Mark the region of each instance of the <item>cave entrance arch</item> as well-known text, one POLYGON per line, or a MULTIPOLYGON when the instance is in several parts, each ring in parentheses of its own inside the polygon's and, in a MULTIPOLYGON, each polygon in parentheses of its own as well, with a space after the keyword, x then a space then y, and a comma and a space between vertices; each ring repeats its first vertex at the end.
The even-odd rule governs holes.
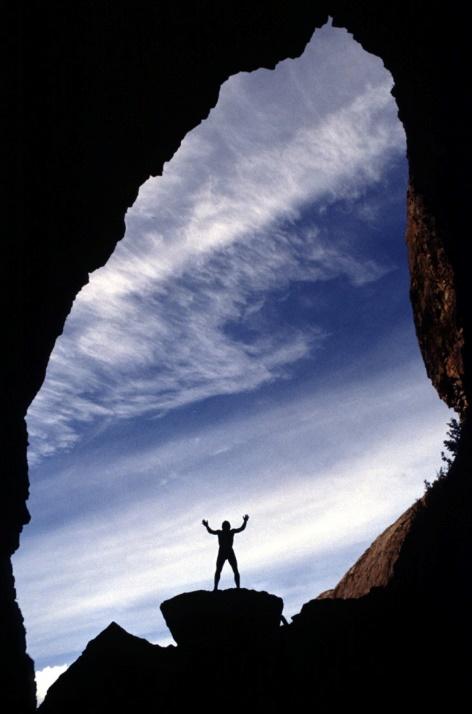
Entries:
MULTIPOLYGON (((103 143, 91 127, 100 125, 100 112, 93 113, 82 128, 82 134, 91 138, 90 147, 102 146, 102 153, 84 151, 83 142, 70 143, 70 132, 61 128, 75 125, 71 117, 82 119, 82 113, 76 113, 76 100, 70 103, 71 114, 52 117, 52 108, 59 104, 49 100, 57 95, 60 85, 52 82, 38 104, 45 109, 38 134, 48 136, 48 125, 58 127, 54 147, 66 146, 64 139, 68 135, 70 152, 52 151, 50 143, 41 141, 33 145, 33 154, 38 157, 37 167, 48 167, 46 173, 33 170, 26 193, 29 212, 23 225, 25 235, 35 236, 25 253, 32 257, 33 270, 26 269, 28 277, 27 295, 43 295, 40 312, 34 300, 23 300, 14 315, 12 344, 19 344, 19 359, 13 355, 9 393, 15 396, 11 427, 7 430, 12 446, 5 501, 4 538, 6 558, 15 549, 19 530, 25 521, 26 473, 24 455, 26 440, 21 417, 42 379, 48 354, 76 292, 86 279, 86 273, 104 261, 120 230, 121 217, 132 193, 149 170, 135 144, 130 147, 131 158, 124 172, 116 158, 120 152, 112 149, 110 163, 104 159, 103 143), (94 170, 101 164, 118 168, 95 228, 87 233, 76 207, 70 214, 71 201, 63 199, 66 194, 80 198, 79 205, 95 205, 90 199, 104 183, 104 170, 94 170), (56 178, 67 173, 61 170, 63 164, 86 167, 88 181, 81 181, 79 169, 71 185, 59 187, 56 178), (53 217, 52 205, 56 207, 56 216, 37 229, 37 218, 46 207, 49 220, 53 217), (71 247, 63 250, 64 223, 70 225, 71 247), (87 234, 91 242, 85 246, 83 240, 73 240, 87 234), (39 256, 33 245, 44 246, 44 253, 39 256), (123 175, 129 176, 129 183, 122 181, 123 175), (25 326, 18 335, 17 325, 25 326), (64 221, 73 215, 76 221, 64 221)), ((436 97, 440 108, 447 100, 439 98, 427 77, 458 76, 450 67, 461 60, 456 51, 447 53, 447 61, 436 59, 435 48, 437 33, 427 37, 423 30, 426 21, 419 10, 412 8, 407 32, 388 9, 372 23, 364 18, 365 9, 348 11, 336 8, 337 22, 352 28, 365 46, 383 57, 393 70, 398 89, 397 95, 410 141, 413 186, 410 195, 410 235, 416 318, 430 375, 449 402, 463 409, 466 401, 462 380, 463 329, 467 324, 464 314, 464 290, 460 265, 460 246, 456 242, 463 213, 461 170, 449 156, 458 156, 467 123, 467 112, 458 112, 465 120, 445 111, 451 122, 446 135, 440 123, 433 124, 427 135, 423 136, 416 126, 425 126, 418 117, 431 115, 438 108, 427 98, 436 97), (413 81, 413 74, 402 70, 405 54, 422 79, 423 87, 413 81), (445 197, 440 216, 435 213, 434 198, 439 193, 445 197), (428 255, 444 256, 436 265, 428 266, 428 255), (396 35, 397 52, 387 39, 396 35), (427 272, 431 278, 427 281, 414 280, 427 272), (435 147, 441 147, 441 171, 435 147), (456 187, 458 193, 453 197, 447 185, 456 187), (457 269, 453 275, 450 266, 451 258, 457 269), (455 288, 460 291, 456 305, 455 288), (439 347, 434 338, 440 334, 439 347)), ((28 17, 26 29, 34 56, 43 58, 31 72, 41 78, 45 67, 53 66, 63 52, 73 86, 76 78, 86 76, 92 65, 87 62, 68 62, 73 54, 57 44, 57 38, 65 34, 53 32, 48 44, 36 28, 44 26, 44 19, 28 17), (45 60, 42 49, 46 46, 53 49, 45 60)), ((22 672, 27 665, 21 658, 21 625, 5 644, 8 653, 20 651, 18 658, 8 656, 8 661, 22 672)), ((103 33, 103 21, 98 10, 93 19, 98 29, 92 29, 93 37, 100 37, 101 43, 91 43, 90 58, 95 57, 99 47, 107 47, 112 41, 112 33, 103 33)), ((80 89, 77 107, 90 90, 91 99, 98 100, 99 72, 90 85, 83 81, 76 83, 80 89)), ((36 91, 32 80, 26 108, 34 107, 44 85, 38 81, 36 91)), ((427 20, 429 32, 441 26, 434 12, 429 12, 427 20)), ((284 30, 291 39, 297 34, 295 24, 287 24, 284 11, 284 30)), ((73 24, 79 29, 75 38, 69 31, 72 48, 75 41, 83 38, 83 23, 73 24)), ((7 599, 13 609, 13 593, 7 565, 7 599)), ((104 105, 116 107, 112 99, 118 95, 106 93, 103 97, 104 105)), ((45 31, 46 36, 65 19, 58 16, 45 31)), ((242 64, 250 63, 241 46, 237 52, 231 44, 228 53, 243 53, 242 64)), ((111 72, 116 70, 116 53, 109 52, 111 72)), ((202 105, 211 103, 212 90, 202 95, 202 105)), ((171 140, 157 158, 157 163, 169 153, 171 140)), ((17 678, 6 676, 15 691, 17 678)), ((277 36, 277 22, 267 34, 277 36)), ((80 10, 67 10, 66 22, 70 22, 70 14, 80 10)), ((177 135, 184 133, 177 122, 175 129, 177 135)), ((37 111, 26 113, 37 120, 37 111)), ((106 110, 102 115, 107 124, 109 114, 106 110)), ((123 92, 127 103, 132 93, 123 92)), ((143 78, 137 93, 142 91, 145 82, 143 78)), ((275 53, 280 56, 277 40, 275 53)), ((273 8, 275 17, 279 9, 273 8)), ((251 34, 246 44, 249 48, 251 34)))
MULTIPOLYGON (((404 137, 390 93, 392 83, 379 61, 367 55, 345 32, 328 27, 319 31, 299 61, 287 61, 276 70, 236 76, 222 88, 219 103, 205 123, 188 135, 162 177, 148 182, 127 217, 127 234, 106 267, 94 275, 79 297, 51 360, 49 376, 30 414, 30 458, 46 494, 42 509, 44 527, 59 509, 65 526, 53 526, 54 537, 63 540, 55 555, 64 563, 57 593, 69 592, 81 622, 102 628, 101 588, 91 593, 94 567, 104 573, 103 592, 113 591, 116 608, 139 595, 117 563, 127 558, 136 582, 148 579, 140 598, 155 597, 154 572, 160 600, 196 578, 191 561, 211 579, 212 558, 202 563, 205 540, 192 551, 193 531, 213 490, 213 513, 229 509, 235 521, 240 509, 256 511, 247 535, 247 577, 242 561, 243 582, 272 591, 285 570, 300 581, 304 567, 323 570, 323 552, 341 537, 335 570, 307 584, 297 603, 285 603, 293 615, 307 598, 334 584, 361 549, 417 495, 418 485, 400 474, 412 468, 414 446, 396 420, 414 404, 423 421, 431 406, 425 389, 424 406, 414 388, 418 370, 410 375, 404 355, 416 345, 406 306, 406 271, 397 279, 398 261, 406 262, 402 242, 406 181, 404 137), (280 561, 285 538, 291 540, 296 573, 289 561, 283 562, 270 581, 257 575, 257 563, 280 561), (400 441, 409 458, 393 474, 377 462, 402 460, 400 441), (189 552, 168 565, 168 554, 184 548, 187 534, 189 552), (375 361, 397 350, 384 371, 375 369, 375 361), (301 557, 309 533, 319 548, 301 557), (120 539, 108 533, 108 518, 119 523, 120 539), (353 507, 334 496, 352 488, 353 507), (252 482, 265 484, 253 488, 237 469, 242 462, 252 482), (343 407, 330 412, 329 401, 352 405, 348 416, 343 407), (405 296, 403 308, 388 296, 398 292, 405 296), (354 441, 346 437, 359 422, 363 425, 354 441), (160 504, 178 520, 175 530, 160 504), (92 552, 86 547, 91 536, 100 547, 92 552), (390 411, 377 398, 385 389, 390 411), (265 548, 261 548, 258 528, 264 528, 265 548), (376 499, 382 516, 372 519, 376 499), (346 326, 361 313, 354 331, 346 326), (269 406, 266 410, 256 407, 261 397, 269 406), (361 384, 365 384, 365 405, 361 405, 361 384), (348 547, 349 537, 364 544, 348 547), (312 429, 303 426, 309 412, 312 429), (366 345, 377 342, 373 355, 366 345), (270 530, 284 528, 279 538, 270 530), (134 502, 130 490, 142 495, 134 502), (152 502, 152 515, 143 503, 152 502), (380 497, 390 487, 388 499, 380 497)), ((431 440, 438 444, 438 414, 434 425, 431 440)), ((43 573, 42 583, 53 582, 53 570, 43 573)), ((52 609, 58 631, 59 603, 52 609)))

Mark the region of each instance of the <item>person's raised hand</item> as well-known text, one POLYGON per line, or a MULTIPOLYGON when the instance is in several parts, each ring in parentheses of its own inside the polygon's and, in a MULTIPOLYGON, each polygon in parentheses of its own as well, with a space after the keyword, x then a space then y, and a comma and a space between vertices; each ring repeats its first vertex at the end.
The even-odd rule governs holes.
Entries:
POLYGON ((208 521, 206 520, 202 520, 202 524, 205 526, 208 526, 208 521))
POLYGON ((249 517, 247 514, 243 516, 243 520, 246 521, 248 521, 249 517))

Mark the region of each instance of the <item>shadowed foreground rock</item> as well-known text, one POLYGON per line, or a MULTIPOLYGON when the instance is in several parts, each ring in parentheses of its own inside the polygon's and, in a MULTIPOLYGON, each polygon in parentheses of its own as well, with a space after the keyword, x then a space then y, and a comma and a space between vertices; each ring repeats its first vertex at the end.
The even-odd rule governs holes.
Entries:
POLYGON ((169 697, 171 685, 174 681, 173 675, 175 647, 163 648, 128 633, 113 621, 107 628, 88 644, 84 652, 50 688, 44 702, 40 708, 41 712, 61 712, 65 714, 75 714, 81 712, 111 712, 126 711, 133 712, 149 711, 152 707, 165 705, 169 697))
POLYGON ((470 575, 472 532, 470 505, 472 498, 472 451, 470 434, 464 434, 465 444, 446 478, 437 481, 427 494, 378 538, 329 597, 308 601, 288 626, 279 626, 283 600, 271 594, 249 590, 199 591, 179 595, 161 604, 162 612, 179 646, 163 648, 128 634, 114 622, 88 645, 84 653, 50 689, 40 714, 109 714, 124 710, 133 714, 208 710, 221 702, 226 711, 262 712, 319 711, 343 708, 377 712, 387 698, 391 708, 423 711, 446 699, 446 711, 461 711, 460 702, 470 690, 469 648, 472 637, 472 583, 470 575), (450 507, 455 517, 451 527, 450 507))
POLYGON ((217 700, 231 711, 283 713, 345 708, 378 711, 388 695, 389 708, 423 711, 444 700, 446 712, 460 711, 470 688, 469 652, 472 635, 472 520, 469 513, 472 500, 472 423, 462 425, 461 448, 446 477, 437 480, 429 491, 379 536, 334 589, 306 603, 288 626, 279 626, 283 600, 271 594, 249 590, 199 591, 178 595, 160 606, 178 646, 162 648, 130 635, 114 623, 88 645, 84 653, 52 687, 40 712, 76 714, 110 714, 117 711, 142 712, 204 710, 217 700))
POLYGON ((199 591, 181 594, 162 603, 161 608, 165 621, 178 645, 203 646, 245 644, 265 641, 276 633, 280 626, 283 604, 282 599, 269 593, 243 589, 230 589, 213 592, 199 591))
POLYGON ((263 592, 233 589, 214 593, 205 591, 185 593, 163 603, 161 608, 179 647, 161 647, 129 634, 115 623, 111 623, 102 633, 88 644, 84 652, 51 687, 40 709, 41 714, 61 713, 74 714, 109 714, 120 711, 140 714, 148 712, 176 712, 186 708, 201 710, 222 697, 231 709, 236 706, 250 712, 253 706, 259 710, 264 706, 276 707, 278 671, 280 638, 280 621, 283 605, 282 598, 263 592))

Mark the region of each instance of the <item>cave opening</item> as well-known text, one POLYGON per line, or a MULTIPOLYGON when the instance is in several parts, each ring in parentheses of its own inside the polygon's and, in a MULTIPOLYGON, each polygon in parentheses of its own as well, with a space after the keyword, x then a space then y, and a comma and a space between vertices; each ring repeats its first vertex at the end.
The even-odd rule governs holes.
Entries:
MULTIPOLYGON (((423 480, 435 471, 448 414, 426 379, 411 321, 404 240, 406 168, 404 136, 390 92, 392 81, 379 59, 365 53, 346 32, 328 26, 317 32, 301 59, 282 62, 275 70, 236 75, 222 87, 220 101, 207 120, 188 136, 162 176, 145 184, 127 218, 127 234, 104 269, 97 271, 79 297, 52 356, 47 379, 29 413, 32 524, 25 530, 15 564, 18 594, 27 625, 29 648, 39 670, 71 663, 89 639, 115 619, 128 629, 156 641, 165 636, 156 627, 158 601, 183 589, 211 586, 215 549, 200 527, 201 518, 236 521, 248 511, 252 519, 238 546, 243 586, 270 590, 284 597, 289 617, 306 601, 334 584, 372 539, 421 493, 423 480)), ((230 573, 223 573, 222 587, 231 584, 230 573)))

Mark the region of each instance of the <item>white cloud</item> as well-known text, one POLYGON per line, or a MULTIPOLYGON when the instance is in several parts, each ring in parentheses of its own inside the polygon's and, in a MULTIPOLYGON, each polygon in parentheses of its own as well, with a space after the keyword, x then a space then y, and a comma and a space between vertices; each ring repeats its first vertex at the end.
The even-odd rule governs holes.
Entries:
MULTIPOLYGON (((15 562, 15 574, 28 629, 30 652, 41 652, 41 658, 68 658, 114 619, 131 631, 157 639, 166 632, 157 607, 162 600, 184 590, 211 586, 217 544, 199 525, 204 516, 215 527, 226 517, 235 525, 247 510, 251 517, 247 530, 237 538, 236 551, 240 562, 243 584, 276 592, 286 600, 286 615, 291 615, 307 600, 335 581, 369 542, 423 492, 423 478, 430 478, 436 469, 448 411, 422 382, 418 366, 401 365, 393 371, 376 375, 367 386, 364 381, 297 396, 280 406, 261 409, 245 417, 202 428, 189 435, 144 450, 128 451, 126 456, 108 450, 102 466, 90 473, 79 460, 69 474, 57 474, 35 497, 59 507, 58 482, 74 502, 74 484, 99 502, 101 484, 106 484, 108 497, 98 510, 81 508, 74 518, 38 534, 29 543, 27 530, 15 562), (169 487, 161 481, 164 474, 177 474, 169 487), (287 572, 294 569, 301 574, 287 579, 287 572)), ((223 575, 224 588, 233 582, 229 571, 223 575)))
POLYGON ((250 391, 287 373, 293 364, 312 353, 327 336, 314 325, 310 331, 271 325, 244 340, 227 331, 228 324, 245 324, 255 305, 263 305, 264 293, 295 280, 323 281, 342 276, 356 286, 380 278, 389 268, 371 260, 355 258, 335 234, 325 235, 315 223, 302 228, 294 224, 307 204, 323 206, 341 198, 361 196, 366 187, 379 180, 390 161, 404 151, 404 137, 390 93, 392 83, 379 62, 353 43, 345 32, 327 28, 317 35, 318 49, 310 48, 301 60, 281 63, 276 71, 234 76, 222 89, 220 101, 208 120, 188 136, 162 176, 146 183, 127 217, 127 234, 106 267, 92 275, 90 282, 78 296, 65 330, 52 355, 45 384, 29 411, 30 463, 74 444, 85 424, 149 413, 158 413, 216 395, 250 391), (338 64, 325 61, 330 49, 337 53, 338 64), (313 78, 313 66, 319 70, 318 83, 313 78))
POLYGON ((37 702, 38 706, 42 703, 50 686, 56 681, 59 676, 65 672, 68 666, 66 663, 61 665, 53 666, 47 666, 36 672, 37 698, 37 702))

